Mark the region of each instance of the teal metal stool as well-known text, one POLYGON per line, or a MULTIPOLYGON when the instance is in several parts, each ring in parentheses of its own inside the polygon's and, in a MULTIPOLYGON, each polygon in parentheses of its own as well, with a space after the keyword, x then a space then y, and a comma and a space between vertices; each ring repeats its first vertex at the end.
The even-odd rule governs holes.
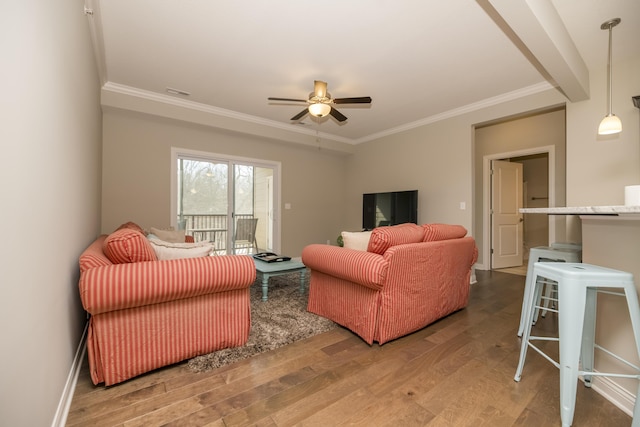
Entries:
MULTIPOLYGON (((528 347, 534 349, 560 370, 560 407, 562 426, 566 427, 571 425, 574 415, 578 376, 583 374, 586 387, 591 387, 592 376, 613 376, 640 379, 639 374, 609 373, 593 372, 594 348, 603 351, 640 373, 640 368, 596 344, 595 337, 597 292, 604 292, 625 297, 627 302, 635 339, 636 349, 640 357, 640 308, 632 274, 625 272, 583 263, 556 263, 536 262, 533 268, 533 277, 536 279, 540 277, 555 281, 558 289, 558 337, 531 336, 532 320, 537 305, 535 296, 543 285, 540 281, 534 280, 527 299, 532 302, 526 311, 525 322, 526 328, 523 334, 519 361, 514 380, 520 382, 528 347), (554 360, 531 342, 537 340, 559 342, 559 362, 554 360), (610 291, 610 288, 622 289, 622 292, 610 291), (582 361, 582 369, 578 366, 582 361)), ((639 387, 636 396, 632 426, 640 427, 639 387)))
MULTIPOLYGON (((540 316, 544 318, 546 316, 549 306, 551 302, 557 302, 557 287, 554 281, 546 281, 545 285, 545 289, 543 301, 543 308, 540 316)), ((580 251, 580 258, 577 262, 582 262, 582 244, 578 243, 566 242, 555 242, 550 244, 551 248, 556 249, 575 249, 580 251)), ((537 310, 533 320, 533 325, 537 320, 537 310)))
MULTIPOLYGON (((522 305, 520 322, 517 335, 521 337, 525 328, 525 324, 524 319, 526 310, 531 306, 531 302, 528 298, 529 292, 534 286, 535 278, 533 275, 533 267, 535 263, 543 261, 546 262, 560 262, 579 263, 582 259, 582 252, 581 247, 560 247, 556 248, 552 246, 532 247, 529 252, 529 258, 522 305)), ((542 288, 540 288, 534 296, 536 303, 542 298, 542 288)), ((536 309, 535 315, 530 322, 536 323, 538 315, 538 309, 536 309)), ((548 308, 548 304, 545 306, 548 308)))

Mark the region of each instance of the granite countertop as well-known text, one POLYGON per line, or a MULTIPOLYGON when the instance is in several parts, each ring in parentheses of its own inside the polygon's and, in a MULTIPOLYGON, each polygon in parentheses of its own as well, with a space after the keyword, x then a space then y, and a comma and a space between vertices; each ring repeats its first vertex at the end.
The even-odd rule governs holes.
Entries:
POLYGON ((594 206, 572 207, 557 207, 535 208, 522 208, 518 211, 521 213, 536 213, 562 215, 613 215, 636 214, 640 214, 640 206, 626 206, 622 205, 620 206, 594 206))

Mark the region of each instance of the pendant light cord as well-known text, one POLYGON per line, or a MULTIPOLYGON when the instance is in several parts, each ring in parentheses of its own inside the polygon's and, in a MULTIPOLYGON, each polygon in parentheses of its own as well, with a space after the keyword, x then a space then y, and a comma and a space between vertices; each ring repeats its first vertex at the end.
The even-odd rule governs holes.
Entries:
POLYGON ((609 85, 608 86, 608 115, 611 116, 612 114, 612 29, 614 25, 611 21, 608 24, 609 37, 608 58, 609 72, 608 81, 609 85))

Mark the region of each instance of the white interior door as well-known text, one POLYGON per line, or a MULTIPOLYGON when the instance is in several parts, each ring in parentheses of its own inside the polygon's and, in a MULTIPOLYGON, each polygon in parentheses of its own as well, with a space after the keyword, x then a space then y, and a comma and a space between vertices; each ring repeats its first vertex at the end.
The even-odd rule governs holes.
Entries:
POLYGON ((492 203, 492 247, 491 268, 502 268, 519 266, 523 265, 523 215, 518 211, 523 205, 523 167, 521 163, 493 160, 492 165, 491 185, 492 203))

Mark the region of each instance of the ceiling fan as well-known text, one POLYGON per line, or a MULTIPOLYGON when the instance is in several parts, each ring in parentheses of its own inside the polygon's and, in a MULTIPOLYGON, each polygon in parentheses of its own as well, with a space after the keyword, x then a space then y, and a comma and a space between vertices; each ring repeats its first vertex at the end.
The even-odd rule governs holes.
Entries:
POLYGON ((304 102, 309 104, 308 107, 290 119, 293 121, 299 120, 308 113, 316 117, 324 117, 330 115, 340 122, 347 120, 347 117, 334 108, 331 104, 368 104, 372 102, 371 97, 330 98, 331 96, 327 91, 327 83, 322 81, 314 80, 314 91, 310 93, 307 100, 286 98, 268 97, 269 101, 304 102))

